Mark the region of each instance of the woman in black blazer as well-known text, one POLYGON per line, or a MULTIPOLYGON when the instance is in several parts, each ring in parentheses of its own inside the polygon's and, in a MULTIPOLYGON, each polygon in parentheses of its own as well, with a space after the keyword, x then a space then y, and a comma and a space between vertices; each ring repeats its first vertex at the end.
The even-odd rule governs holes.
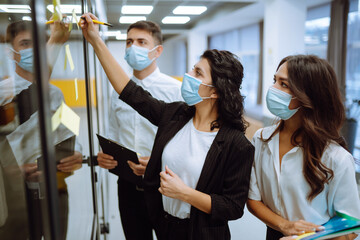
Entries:
MULTIPOLYGON (((200 60, 189 74, 185 74, 182 85, 182 96, 186 102, 165 103, 154 98, 147 92, 131 81, 113 57, 100 37, 98 31, 98 26, 91 21, 97 17, 91 14, 84 14, 85 19, 81 23, 84 36, 92 45, 114 89, 120 94, 119 98, 131 106, 158 128, 150 160, 146 169, 144 180, 145 197, 148 211, 154 225, 158 239, 230 239, 230 233, 227 222, 240 218, 243 214, 243 209, 247 199, 251 169, 253 161, 254 148, 244 135, 246 124, 243 118, 243 99, 239 90, 243 77, 243 68, 241 64, 233 54, 227 51, 209 50, 204 52, 200 60), (189 141, 183 141, 184 136, 189 141), (173 166, 174 172, 168 165, 173 166), (201 146, 194 150, 194 146, 201 146)), ((146 57, 154 59, 156 57, 149 53, 146 57)))

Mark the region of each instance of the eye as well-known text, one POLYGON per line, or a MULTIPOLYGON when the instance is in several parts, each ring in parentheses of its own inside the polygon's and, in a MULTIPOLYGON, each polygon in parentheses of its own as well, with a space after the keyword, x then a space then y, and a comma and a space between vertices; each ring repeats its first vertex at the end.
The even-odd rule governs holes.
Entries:
POLYGON ((281 85, 282 87, 287 88, 288 88, 288 85, 286 83, 282 82, 281 85))
POLYGON ((143 40, 139 40, 139 42, 141 45, 145 45, 147 43, 143 40))
POLYGON ((132 40, 127 40, 126 43, 127 47, 128 46, 132 44, 132 40))
POLYGON ((195 71, 196 76, 201 76, 201 73, 199 71, 195 71))

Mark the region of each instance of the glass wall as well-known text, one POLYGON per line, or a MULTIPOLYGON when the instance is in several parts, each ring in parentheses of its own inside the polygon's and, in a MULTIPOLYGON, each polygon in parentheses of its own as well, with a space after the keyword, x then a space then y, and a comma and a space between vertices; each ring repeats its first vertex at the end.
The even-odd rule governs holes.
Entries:
POLYGON ((32 1, 18 1, 16 5, 9 1, 0 3, 0 158, 0 239, 89 239, 95 239, 100 234, 96 201, 96 191, 97 185, 93 161, 88 160, 94 155, 93 131, 98 132, 95 86, 95 63, 93 51, 88 49, 77 24, 82 13, 90 7, 80 0, 63 1, 61 5, 52 6, 53 2, 60 3, 59 1, 36 1, 35 8, 32 1))
POLYGON ((258 89, 261 85, 258 82, 262 80, 259 78, 260 48, 260 24, 255 24, 249 26, 223 33, 215 35, 209 37, 209 49, 218 49, 227 50, 232 52, 238 56, 240 60, 244 67, 244 80, 243 80, 241 92, 243 96, 246 96, 245 101, 245 107, 247 110, 261 103, 258 100, 258 93, 262 91, 258 89))
MULTIPOLYGON (((360 5, 359 7, 360 1, 356 0, 350 0, 350 7, 348 17, 348 28, 347 43, 346 76, 346 98, 348 102, 348 118, 352 118, 360 122, 360 5)), ((360 164, 360 128, 358 123, 357 132, 355 142, 354 156, 360 164)))
POLYGON ((307 19, 305 25, 305 54, 313 54, 325 59, 327 58, 328 33, 329 28, 330 24, 330 10, 331 8, 330 4, 331 3, 319 6, 308 9, 307 14, 307 19))

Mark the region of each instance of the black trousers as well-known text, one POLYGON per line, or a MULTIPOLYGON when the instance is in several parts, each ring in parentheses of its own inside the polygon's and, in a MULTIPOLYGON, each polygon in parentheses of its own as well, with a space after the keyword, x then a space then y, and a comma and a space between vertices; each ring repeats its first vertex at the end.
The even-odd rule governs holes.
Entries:
POLYGON ((163 219, 160 221, 162 222, 161 227, 161 236, 158 240, 186 240, 188 239, 189 219, 180 219, 169 214, 165 213, 164 214, 163 219))
POLYGON ((120 178, 118 180, 118 185, 119 207, 121 220, 124 233, 126 240, 152 240, 152 225, 148 216, 146 208, 144 196, 144 192, 138 189, 136 185, 120 178))
POLYGON ((267 226, 267 229, 266 240, 278 240, 283 237, 285 236, 280 232, 273 229, 267 226))

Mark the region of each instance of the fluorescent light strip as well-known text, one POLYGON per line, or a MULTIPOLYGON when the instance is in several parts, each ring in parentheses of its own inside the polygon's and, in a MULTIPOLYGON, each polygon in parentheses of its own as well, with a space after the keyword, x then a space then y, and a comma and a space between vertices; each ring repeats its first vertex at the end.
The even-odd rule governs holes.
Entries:
POLYGON ((173 10, 173 14, 188 15, 199 15, 206 11, 207 9, 207 7, 205 6, 178 6, 173 10))
POLYGON ((124 14, 150 14, 152 12, 153 8, 153 6, 147 5, 124 5, 126 6, 122 6, 121 13, 124 14))
POLYGON ((190 17, 186 16, 181 16, 183 17, 177 16, 168 16, 162 19, 162 21, 163 24, 184 24, 188 22, 189 20, 190 22, 190 17))
POLYGON ((127 34, 123 33, 117 36, 116 37, 117 40, 126 40, 127 38, 127 34))
POLYGON ((115 37, 120 35, 121 33, 121 31, 106 31, 105 33, 104 31, 104 36, 111 37, 115 37))
POLYGON ((13 13, 30 13, 31 11, 30 6, 28 5, 12 5, 0 4, 0 10, 4 11, 2 12, 13 13))
POLYGON ((29 16, 23 16, 22 19, 24 21, 32 21, 32 18, 29 16))
MULTIPOLYGON (((64 5, 60 5, 60 9, 61 13, 70 14, 72 13, 73 9, 75 9, 75 13, 77 14, 81 14, 81 5, 72 5, 68 4, 70 5, 62 4, 64 5)), ((52 13, 53 13, 54 9, 53 5, 51 4, 49 5, 47 5, 47 9, 52 13)))
POLYGON ((137 22, 137 21, 146 20, 146 17, 144 16, 121 16, 119 20, 120 23, 125 24, 129 24, 137 22))

